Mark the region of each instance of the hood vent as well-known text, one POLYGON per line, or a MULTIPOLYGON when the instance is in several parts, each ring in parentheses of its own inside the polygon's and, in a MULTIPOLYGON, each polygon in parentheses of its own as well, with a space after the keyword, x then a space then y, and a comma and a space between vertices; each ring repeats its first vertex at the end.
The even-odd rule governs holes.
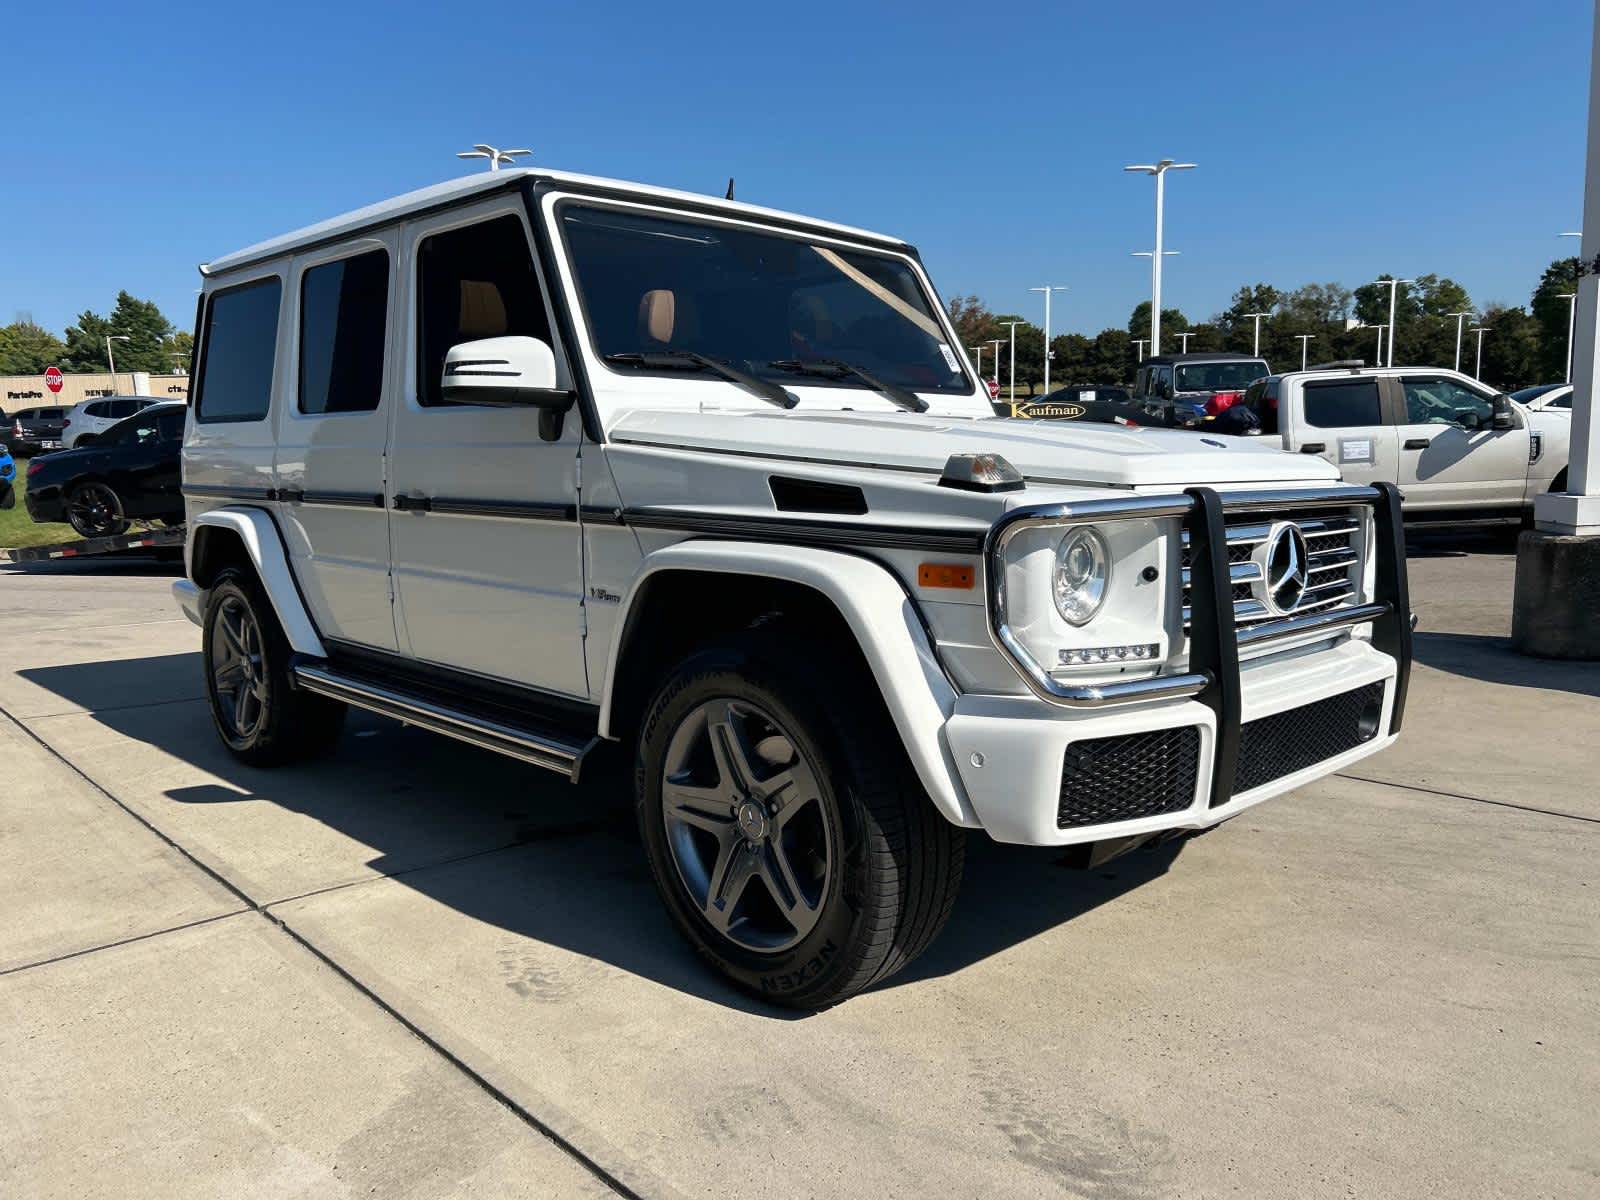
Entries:
POLYGON ((780 511, 819 513, 837 515, 865 515, 869 510, 863 491, 858 486, 774 475, 769 477, 769 484, 776 508, 780 511))

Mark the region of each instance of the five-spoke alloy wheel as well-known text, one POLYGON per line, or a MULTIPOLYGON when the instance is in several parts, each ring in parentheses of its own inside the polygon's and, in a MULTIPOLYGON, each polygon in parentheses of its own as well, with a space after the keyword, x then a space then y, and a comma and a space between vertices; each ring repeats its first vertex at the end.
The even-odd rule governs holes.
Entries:
POLYGON ((778 627, 729 634, 724 642, 696 652, 670 672, 644 711, 636 767, 637 812, 654 881, 681 934, 717 969, 739 986, 776 1003, 805 1008, 825 1007, 886 978, 919 954, 945 922, 959 886, 963 833, 936 812, 907 763, 898 735, 862 666, 778 627))
POLYGON ((228 749, 239 759, 256 766, 269 766, 309 757, 331 745, 341 731, 346 710, 345 705, 295 688, 290 678, 290 648, 268 598, 252 571, 234 566, 221 572, 208 590, 202 644, 208 700, 216 729, 228 749))
POLYGON ((792 947, 815 928, 829 881, 833 838, 829 808, 821 800, 815 769, 797 750, 794 739, 768 711, 753 703, 720 697, 701 703, 677 726, 663 762, 661 796, 668 845, 680 879, 707 922, 734 943, 753 951, 768 952, 792 947))

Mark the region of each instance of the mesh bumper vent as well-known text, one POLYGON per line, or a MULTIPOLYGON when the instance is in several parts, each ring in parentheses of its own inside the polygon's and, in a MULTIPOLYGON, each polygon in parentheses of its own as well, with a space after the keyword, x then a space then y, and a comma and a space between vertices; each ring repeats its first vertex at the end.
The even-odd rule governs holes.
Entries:
POLYGON ((1241 725, 1239 751, 1232 795, 1238 795, 1314 765, 1369 741, 1377 732, 1382 709, 1384 685, 1380 682, 1241 725))
POLYGON ((1058 810, 1058 828, 1086 826, 1183 811, 1193 804, 1197 782, 1201 739, 1198 726, 1186 726, 1076 742, 1065 751, 1058 810))

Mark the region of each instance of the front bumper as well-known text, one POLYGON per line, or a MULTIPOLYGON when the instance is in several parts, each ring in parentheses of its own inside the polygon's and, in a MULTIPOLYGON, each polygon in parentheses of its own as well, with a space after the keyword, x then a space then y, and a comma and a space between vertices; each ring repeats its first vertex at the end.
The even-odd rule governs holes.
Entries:
POLYGON ((1029 686, 1030 698, 961 696, 944 728, 947 746, 979 822, 999 841, 1062 845, 1213 825, 1258 802, 1379 751, 1393 741, 1403 718, 1412 657, 1410 612, 1399 491, 1391 485, 1231 496, 1230 512, 1312 507, 1329 499, 1372 506, 1373 593, 1368 602, 1337 611, 1239 629, 1235 625, 1222 497, 1208 488, 1190 488, 1183 496, 1100 501, 1014 510, 992 528, 985 548, 992 639, 1029 686), (1181 515, 1192 552, 1191 621, 1186 672, 1094 687, 1062 684, 1033 662, 1005 625, 1001 561, 1008 536, 1029 522, 1087 519, 1110 520, 1149 515, 1181 515), (1287 647, 1240 665, 1240 645, 1287 647))

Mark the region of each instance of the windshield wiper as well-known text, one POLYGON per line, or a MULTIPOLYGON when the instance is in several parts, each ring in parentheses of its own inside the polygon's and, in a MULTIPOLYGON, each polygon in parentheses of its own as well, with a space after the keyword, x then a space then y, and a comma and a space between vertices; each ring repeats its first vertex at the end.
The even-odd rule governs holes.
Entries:
POLYGON ((603 356, 606 362, 657 369, 676 370, 707 370, 743 387, 778 407, 791 410, 798 401, 777 384, 759 378, 725 362, 694 351, 682 350, 660 350, 654 351, 613 353, 603 356))
POLYGON ((885 382, 861 368, 842 360, 826 358, 819 359, 771 361, 768 365, 775 369, 797 374, 833 378, 853 376, 890 399, 895 404, 905 410, 920 413, 928 411, 928 403, 909 390, 885 382))

